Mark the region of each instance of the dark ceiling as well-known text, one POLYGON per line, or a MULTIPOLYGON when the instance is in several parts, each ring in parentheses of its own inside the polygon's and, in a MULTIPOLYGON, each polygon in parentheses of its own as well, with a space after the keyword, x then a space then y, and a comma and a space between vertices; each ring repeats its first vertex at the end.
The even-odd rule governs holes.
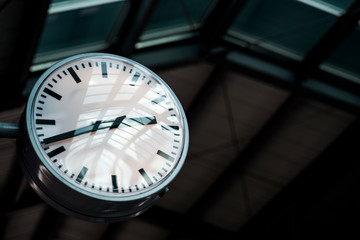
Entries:
POLYGON ((345 238, 346 234, 359 237, 360 189, 360 157, 358 142, 360 131, 359 113, 360 107, 360 0, 258 0, 248 1, 224 0, 220 1, 200 0, 140 0, 74 1, 64 0, 50 1, 2 0, 0 4, 0 78, 3 84, 0 90, 0 121, 18 123, 31 87, 44 70, 60 59, 83 52, 104 52, 128 57, 152 69, 168 83, 180 100, 186 112, 190 129, 190 148, 184 167, 169 187, 170 191, 149 210, 132 220, 109 224, 91 223, 63 215, 49 206, 39 198, 24 179, 16 156, 16 139, 0 139, 0 184, 1 200, 0 239, 249 239, 264 237, 300 239, 317 235, 321 237, 334 236, 345 238))

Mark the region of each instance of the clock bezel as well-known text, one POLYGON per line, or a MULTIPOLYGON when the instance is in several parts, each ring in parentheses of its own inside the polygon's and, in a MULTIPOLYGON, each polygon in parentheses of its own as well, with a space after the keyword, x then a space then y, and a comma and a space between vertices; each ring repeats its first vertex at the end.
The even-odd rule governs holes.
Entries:
MULTIPOLYGON (((159 76, 149 69, 141 64, 127 58, 111 54, 99 53, 89 53, 85 54, 80 54, 65 59, 58 62, 44 72, 34 86, 30 94, 26 108, 25 116, 26 132, 29 138, 29 140, 34 150, 34 152, 39 158, 48 172, 50 174, 54 176, 68 187, 75 191, 88 196, 89 197, 101 200, 115 202, 122 202, 135 201, 156 195, 169 185, 172 180, 177 176, 185 161, 189 144, 189 131, 185 113, 180 102, 170 87, 159 76), (180 117, 182 122, 184 138, 183 147, 179 159, 172 169, 168 176, 152 186, 148 187, 147 191, 141 191, 137 194, 129 195, 123 195, 120 193, 116 196, 111 196, 94 193, 83 189, 68 181, 55 170, 53 168, 46 159, 43 151, 36 142, 37 136, 34 135, 33 124, 34 119, 32 113, 35 99, 39 91, 40 87, 48 77, 50 75, 59 68, 68 63, 92 57, 117 60, 129 64, 150 75, 165 87, 169 91, 180 114, 180 117)), ((45 181, 43 184, 48 185, 45 181)))

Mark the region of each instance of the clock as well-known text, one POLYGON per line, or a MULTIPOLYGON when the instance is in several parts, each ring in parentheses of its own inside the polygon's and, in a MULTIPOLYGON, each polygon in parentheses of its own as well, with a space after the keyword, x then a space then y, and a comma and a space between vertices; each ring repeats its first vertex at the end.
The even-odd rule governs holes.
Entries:
POLYGON ((189 143, 189 131, 184 111, 178 99, 166 83, 157 75, 137 62, 115 55, 96 53, 88 53, 74 56, 58 62, 44 73, 36 83, 30 95, 20 123, 23 133, 19 143, 20 161, 24 174, 32 187, 46 202, 65 214, 86 220, 98 222, 113 222, 134 217, 146 210, 167 191, 167 187, 179 172, 184 163, 189 143))

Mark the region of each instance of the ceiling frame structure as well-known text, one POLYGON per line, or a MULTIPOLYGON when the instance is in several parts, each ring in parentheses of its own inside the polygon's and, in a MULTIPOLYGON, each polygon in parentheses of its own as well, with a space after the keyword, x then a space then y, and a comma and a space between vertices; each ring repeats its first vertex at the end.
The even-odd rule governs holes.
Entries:
MULTIPOLYGON (((20 106, 24 100, 22 96, 21 88, 25 86, 29 73, 29 69, 32 63, 33 58, 37 48, 43 26, 44 26, 47 14, 47 10, 51 1, 49 0, 36 1, 36 3, 31 3, 27 1, 18 1, 18 5, 13 1, 9 0, 3 2, 0 9, 0 13, 9 14, 14 14, 13 11, 24 12, 20 20, 11 27, 18 29, 18 33, 13 43, 15 47, 12 50, 10 59, 8 59, 8 65, 10 66, 8 70, 0 73, 0 79, 8 79, 3 82, 4 86, 3 87, 4 92, 1 93, 1 102, 0 109, 5 109, 13 107, 20 106), (24 9, 29 9, 30 7, 34 11, 24 11, 24 9)), ((6 19, 2 19, 2 21, 6 21, 6 19)))
MULTIPOLYGON (((133 0, 125 23, 120 31, 120 36, 127 32, 126 38, 121 37, 103 52, 109 52, 135 58, 151 68, 164 69, 174 66, 183 66, 196 62, 206 62, 215 66, 211 75, 207 80, 204 88, 198 93, 187 112, 189 123, 196 121, 198 110, 209 94, 221 85, 223 71, 230 70, 254 77, 290 91, 291 95, 240 154, 233 161, 216 181, 187 213, 181 214, 157 206, 153 207, 138 218, 171 230, 169 239, 181 239, 199 236, 211 239, 237 239, 255 234, 258 229, 268 229, 275 226, 275 232, 280 227, 270 221, 276 216, 281 215, 280 222, 287 218, 291 211, 298 211, 311 205, 309 197, 303 192, 311 190, 312 200, 324 197, 332 189, 326 189, 325 178, 317 185, 312 185, 323 166, 327 164, 327 177, 338 171, 337 160, 346 148, 348 161, 343 168, 343 176, 356 166, 353 155, 359 157, 356 144, 349 140, 359 135, 359 119, 354 123, 301 174, 258 214, 250 219, 249 223, 241 230, 235 233, 227 231, 203 221, 202 214, 217 200, 213 196, 212 189, 225 189, 233 179, 246 168, 247 161, 251 161, 251 154, 257 150, 272 131, 283 119, 294 100, 299 96, 308 96, 335 106, 359 116, 360 105, 349 103, 319 90, 308 89, 301 84, 311 78, 353 95, 360 87, 351 83, 344 83, 344 79, 321 70, 319 66, 324 60, 356 27, 360 18, 360 0, 356 1, 304 58, 302 62, 296 62, 272 55, 266 51, 249 49, 227 42, 224 36, 227 30, 246 2, 232 0, 220 1, 208 16, 199 32, 200 36, 174 43, 170 43, 139 50, 135 49, 135 45, 158 1, 154 0, 143 2, 139 0, 133 0), (248 67, 245 62, 233 61, 230 56, 234 53, 239 53, 268 64, 283 69, 290 73, 286 78, 270 75, 265 71, 248 67), (161 59, 157 56, 166 50, 175 51, 183 55, 177 59, 169 55, 161 55, 161 59), (166 219, 177 219, 170 224, 166 219), (188 48, 198 51, 181 51, 188 48), (318 188, 324 188, 319 193, 318 188)), ((22 46, 14 51, 11 67, 8 73, 0 73, 2 79, 13 79, 13 81, 3 81, 4 85, 0 96, 11 96, 0 109, 4 110, 24 103, 25 96, 17 103, 20 94, 18 85, 23 86, 27 77, 41 74, 28 72, 29 70, 46 17, 50 0, 36 1, 37 7, 31 7, 35 11, 27 11, 20 24, 22 29, 17 37, 16 46, 22 46)), ((14 211, 41 203, 41 199, 30 190, 22 192, 17 202, 15 201, 23 184, 20 170, 15 163, 6 181, 13 187, 4 190, 1 194, 7 196, 6 209, 2 209, 0 236, 1 239, 7 224, 7 215, 14 211)), ((64 219, 62 215, 47 206, 31 239, 52 239, 57 229, 64 219)), ((116 233, 123 223, 115 223, 108 226, 101 239, 116 239, 116 233)), ((11 5, 8 0, 0 12, 11 5)), ((330 187, 336 184, 331 182, 330 187)))
MULTIPOLYGON (((335 191, 339 191, 350 200, 359 199, 359 194, 346 185, 346 181, 351 181, 354 186, 358 183, 356 179, 360 165, 358 160, 360 153, 358 150, 358 142, 353 140, 357 139, 360 133, 360 123, 358 118, 323 152, 311 163, 311 165, 300 174, 287 186, 265 207, 253 218, 247 224, 239 233, 239 238, 256 237, 261 237, 269 234, 273 234, 279 237, 290 236, 293 234, 289 229, 299 228, 303 235, 312 235, 312 232, 318 232, 316 224, 306 224, 306 218, 316 217, 316 214, 311 212, 311 208, 322 202, 321 200, 329 196, 335 191), (262 233, 259 229, 265 230, 262 233)), ((324 234, 322 237, 349 236, 355 231, 351 229, 352 224, 358 224, 358 221, 353 221, 343 217, 344 220, 343 225, 332 224, 333 231, 329 231, 328 236, 324 234), (348 232, 344 232, 344 226, 348 224, 348 232)), ((355 216, 359 211, 354 202, 350 201, 347 206, 342 205, 344 211, 354 211, 350 214, 355 216)), ((337 199, 333 195, 326 203, 327 207, 333 204, 339 204, 341 200, 337 199)), ((325 221, 326 215, 319 217, 319 221, 325 221)), ((342 213, 338 210, 338 214, 342 213)))

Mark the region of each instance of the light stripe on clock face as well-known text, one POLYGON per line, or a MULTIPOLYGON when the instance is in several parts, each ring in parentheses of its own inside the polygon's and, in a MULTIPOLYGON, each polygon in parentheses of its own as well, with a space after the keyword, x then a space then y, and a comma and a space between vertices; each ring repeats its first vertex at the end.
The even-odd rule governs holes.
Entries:
POLYGON ((50 165, 67 181, 76 186, 93 193, 112 196, 121 194, 130 195, 150 189, 164 180, 176 165, 181 154, 184 143, 184 136, 181 113, 175 100, 168 89, 148 72, 131 64, 111 58, 83 58, 76 62, 71 62, 59 68, 48 76, 40 87, 32 108, 34 135, 38 137, 38 143, 50 165))

